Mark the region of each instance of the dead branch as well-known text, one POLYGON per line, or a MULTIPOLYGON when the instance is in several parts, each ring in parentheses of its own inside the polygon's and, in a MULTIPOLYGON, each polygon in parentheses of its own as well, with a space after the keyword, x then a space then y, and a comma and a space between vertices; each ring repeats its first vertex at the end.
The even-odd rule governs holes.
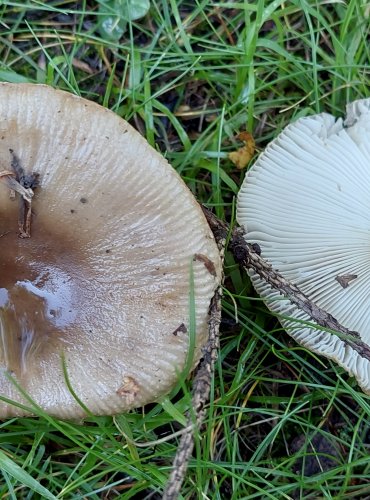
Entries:
POLYGON ((207 209, 203 207, 203 211, 212 230, 217 237, 229 238, 228 248, 231 250, 237 263, 246 270, 250 269, 257 273, 264 281, 304 312, 318 325, 328 330, 341 334, 345 342, 362 356, 370 360, 370 347, 362 341, 358 332, 350 330, 339 323, 337 319, 314 303, 294 284, 290 282, 261 257, 261 252, 258 245, 247 243, 244 238, 244 231, 239 227, 230 228, 228 224, 220 220, 211 212, 207 209))
MULTIPOLYGON (((210 315, 208 331, 209 334, 207 343, 203 349, 203 356, 196 373, 193 384, 192 410, 188 413, 187 422, 187 426, 188 430, 181 437, 173 464, 172 471, 162 498, 165 500, 176 500, 180 493, 182 484, 186 475, 188 464, 194 448, 194 432, 198 431, 203 423, 206 413, 205 407, 209 399, 211 385, 215 362, 217 358, 219 345, 219 328, 221 320, 221 307, 222 285, 216 291, 210 305, 210 315)), ((226 240, 223 235, 219 236, 215 235, 216 241, 223 261, 226 240)))
MULTIPOLYGON (((341 334, 345 337, 345 342, 362 355, 370 360, 370 348, 362 342, 358 332, 352 331, 342 325, 330 314, 316 305, 295 285, 286 279, 267 262, 261 256, 259 245, 250 244, 245 241, 242 228, 237 227, 231 228, 228 224, 220 220, 210 211, 203 206, 203 211, 212 230, 223 257, 226 241, 237 263, 246 270, 251 269, 273 288, 278 291, 292 303, 307 314, 317 325, 341 334)), ((187 424, 188 430, 181 438, 173 464, 173 469, 162 500, 177 500, 186 474, 188 463, 194 448, 194 428, 200 429, 205 417, 205 406, 208 400, 211 385, 211 381, 219 343, 219 326, 221 318, 221 293, 219 289, 213 298, 210 311, 211 315, 209 323, 209 338, 203 352, 204 355, 194 379, 192 405, 194 410, 189 414, 187 424)))
POLYGON ((310 316, 317 324, 325 328, 336 331, 355 338, 360 338, 360 336, 356 331, 351 331, 340 324, 333 316, 317 306, 295 285, 286 280, 279 272, 275 270, 261 257, 258 245, 249 244, 245 241, 242 228, 237 227, 233 228, 230 233, 230 228, 228 224, 218 219, 213 213, 206 209, 203 209, 209 224, 214 233, 219 234, 223 234, 226 239, 229 234, 229 248, 233 254, 235 259, 239 265, 246 269, 252 269, 265 281, 287 298, 300 309, 310 316))

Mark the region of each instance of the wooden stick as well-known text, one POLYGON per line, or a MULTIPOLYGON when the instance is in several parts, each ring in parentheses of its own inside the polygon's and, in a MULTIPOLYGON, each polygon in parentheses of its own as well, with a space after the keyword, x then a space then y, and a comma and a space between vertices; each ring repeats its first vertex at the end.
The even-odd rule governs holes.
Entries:
MULTIPOLYGON (((291 283, 262 258, 259 246, 247 243, 244 238, 243 230, 238 227, 232 228, 226 223, 217 218, 213 213, 204 207, 203 211, 212 230, 223 256, 226 241, 237 263, 246 270, 252 269, 266 282, 304 312, 316 323, 325 328, 341 334, 342 340, 354 349, 363 357, 370 360, 370 348, 362 341, 358 332, 352 331, 343 326, 330 314, 316 305, 295 285, 291 283)), ((211 305, 211 318, 209 324, 209 339, 204 351, 204 357, 194 378, 192 403, 194 419, 189 416, 187 425, 189 429, 181 438, 173 464, 173 469, 162 500, 177 500, 186 474, 187 468, 194 446, 194 421, 200 427, 205 419, 205 406, 208 400, 215 361, 217 356, 219 333, 219 326, 221 318, 221 292, 217 291, 211 305)))
POLYGON ((223 234, 227 237, 229 234, 229 248, 233 254, 235 259, 239 265, 246 269, 252 269, 265 281, 287 298, 300 309, 309 315, 318 325, 341 333, 347 336, 360 339, 360 335, 356 331, 351 331, 339 323, 333 316, 317 306, 295 285, 291 283, 286 279, 268 263, 261 257, 258 245, 249 244, 245 241, 242 228, 236 227, 230 231, 228 224, 218 219, 213 213, 206 209, 203 209, 209 224, 214 233, 223 234))
MULTIPOLYGON (((210 318, 208 324, 208 341, 202 351, 203 355, 195 375, 193 386, 192 409, 188 414, 187 419, 187 425, 188 431, 183 434, 180 441, 173 464, 172 471, 162 498, 165 500, 177 500, 187 471, 188 464, 194 448, 194 432, 197 432, 203 423, 206 413, 205 407, 209 399, 210 392, 215 362, 217 358, 219 346, 219 328, 221 320, 221 310, 222 284, 216 291, 210 305, 210 318)), ((215 236, 215 238, 223 261, 226 240, 223 235, 215 236)))

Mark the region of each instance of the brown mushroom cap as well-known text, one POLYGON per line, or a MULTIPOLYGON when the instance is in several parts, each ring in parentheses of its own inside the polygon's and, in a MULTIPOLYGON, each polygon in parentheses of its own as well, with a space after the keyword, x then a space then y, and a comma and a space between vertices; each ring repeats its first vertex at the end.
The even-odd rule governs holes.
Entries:
MULTIPOLYGON (((221 267, 219 254, 211 232, 194 197, 173 169, 129 124, 107 109, 79 97, 41 85, 2 83, 0 87, 0 170, 8 170, 12 166, 23 168, 25 174, 38 173, 40 185, 36 190, 32 206, 32 234, 30 239, 19 239, 18 234, 18 199, 11 199, 8 189, 0 183, 0 396, 25 403, 10 374, 41 408, 50 414, 67 418, 82 417, 85 413, 68 388, 63 371, 63 357, 73 391, 93 414, 114 414, 157 400, 172 388, 185 365, 189 350, 191 270, 194 274, 196 336, 195 340, 194 363, 200 358, 200 351, 206 340, 209 303, 220 280, 221 267)), ((0 417, 24 414, 23 409, 0 402, 0 417)))

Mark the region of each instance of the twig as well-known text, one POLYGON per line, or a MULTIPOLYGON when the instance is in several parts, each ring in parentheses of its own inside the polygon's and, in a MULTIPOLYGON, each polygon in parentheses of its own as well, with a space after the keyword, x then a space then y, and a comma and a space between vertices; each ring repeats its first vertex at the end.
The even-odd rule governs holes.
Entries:
POLYGON ((8 149, 11 155, 11 166, 13 170, 5 170, 0 173, 0 181, 6 184, 10 191, 10 198, 15 199, 15 192, 19 193, 21 197, 20 201, 18 218, 19 236, 21 238, 29 238, 31 235, 32 202, 32 200, 34 194, 33 189, 38 186, 39 177, 37 173, 26 174, 19 159, 12 149, 8 149))
POLYGON ((251 269, 255 272, 267 283, 273 288, 279 292, 310 317, 317 325, 342 335, 344 342, 355 350, 363 357, 370 360, 370 349, 368 345, 362 341, 358 332, 350 330, 339 323, 337 319, 314 303, 294 284, 290 282, 285 278, 260 256, 260 246, 247 243, 244 238, 242 228, 236 227, 231 230, 228 224, 220 220, 211 212, 203 207, 208 222, 213 232, 221 237, 225 237, 229 236, 229 242, 228 246, 238 264, 246 270, 251 269))
MULTIPOLYGON (((291 283, 287 280, 277 271, 261 257, 258 245, 253 245, 246 242, 243 235, 243 230, 236 226, 231 232, 230 236, 229 247, 233 254, 237 263, 246 269, 252 269, 266 282, 306 313, 317 323, 321 326, 357 338, 361 338, 357 332, 351 331, 340 324, 333 316, 317 306, 295 285, 291 283)), ((213 233, 223 234, 226 238, 230 231, 228 224, 220 220, 210 211, 203 209, 213 233)))
MULTIPOLYGON (((260 256, 261 251, 258 245, 247 243, 244 238, 242 229, 238 227, 232 228, 226 223, 217 218, 213 213, 204 207, 203 211, 212 230, 223 256, 226 241, 237 263, 246 270, 252 269, 266 282, 288 299, 319 325, 334 332, 342 334, 344 341, 362 356, 370 360, 370 348, 362 341, 358 332, 352 331, 343 326, 330 314, 313 303, 298 287, 287 280, 260 256)), ((173 469, 162 500, 177 500, 186 474, 188 463, 194 448, 194 428, 199 428, 204 421, 205 413, 205 408, 209 395, 214 365, 217 355, 221 314, 221 291, 217 290, 211 305, 211 318, 209 322, 209 338, 204 351, 204 356, 194 379, 192 405, 194 418, 188 417, 187 427, 190 429, 182 435, 173 464, 173 469)))
POLYGON ((6 184, 10 191, 10 197, 14 199, 14 193, 17 192, 21 195, 18 221, 19 233, 19 238, 29 238, 31 234, 30 235, 31 225, 31 218, 32 212, 31 210, 32 198, 34 194, 32 189, 23 185, 15 179, 15 172, 5 170, 0 172, 0 181, 6 184))
MULTIPOLYGON (((187 430, 182 436, 173 463, 172 472, 169 479, 163 496, 163 500, 176 500, 180 493, 181 487, 185 477, 189 461, 194 448, 194 432, 200 428, 203 423, 206 412, 205 407, 209 399, 214 365, 217 358, 219 343, 219 328, 221 320, 221 305, 222 289, 220 285, 213 296, 210 307, 209 333, 207 343, 203 349, 203 356, 196 373, 193 384, 192 411, 188 413, 187 422, 187 430)), ((215 235, 216 241, 223 261, 226 239, 222 234, 219 238, 215 235)))
POLYGON ((19 183, 15 178, 15 173, 9 170, 0 171, 0 181, 6 184, 8 188, 12 191, 17 191, 26 202, 31 203, 33 195, 32 189, 26 188, 19 183))

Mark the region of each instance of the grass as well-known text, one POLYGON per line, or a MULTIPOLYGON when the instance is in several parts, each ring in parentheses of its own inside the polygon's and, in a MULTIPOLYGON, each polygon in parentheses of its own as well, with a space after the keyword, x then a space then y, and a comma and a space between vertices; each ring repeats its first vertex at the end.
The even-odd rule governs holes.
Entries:
MULTIPOLYGON (((5 81, 46 83, 98 102, 129 120, 174 165, 199 201, 214 209, 218 216, 233 221, 235 198, 244 174, 227 159, 227 153, 239 147, 236 135, 246 129, 254 134, 258 153, 291 120, 323 110, 341 116, 346 102, 369 95, 369 7, 365 0, 338 2, 255 0, 248 2, 171 1, 151 0, 149 15, 128 25, 120 41, 108 40, 97 28, 99 17, 97 2, 58 0, 46 2, 30 1, 2 1, 0 8, 0 79, 5 81)), ((341 369, 298 346, 285 333, 254 294, 248 279, 227 254, 221 347, 204 429, 196 437, 196 448, 182 492, 183 498, 237 499, 366 498, 370 496, 369 434, 370 400, 341 369)), ((62 422, 41 413, 38 418, 11 419, 0 423, 0 497, 13 499, 62 498, 67 499, 160 498, 169 474, 179 438, 175 433, 183 427, 191 384, 191 380, 175 398, 121 416, 90 418, 84 423, 62 422)))

